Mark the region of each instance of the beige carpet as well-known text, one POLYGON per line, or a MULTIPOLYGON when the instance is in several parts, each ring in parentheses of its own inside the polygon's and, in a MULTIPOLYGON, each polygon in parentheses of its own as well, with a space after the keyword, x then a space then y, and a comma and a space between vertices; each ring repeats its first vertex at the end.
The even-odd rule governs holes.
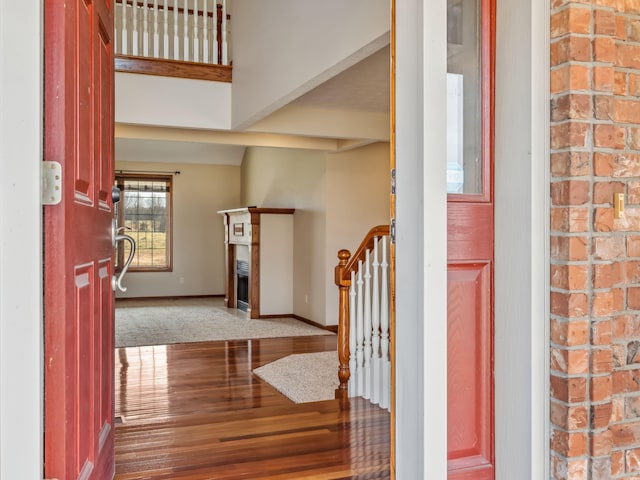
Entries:
POLYGON ((333 335, 333 333, 307 324, 292 318, 264 319, 249 319, 246 313, 224 308, 222 298, 206 298, 204 299, 134 300, 117 301, 116 306, 115 322, 116 338, 116 347, 159 345, 205 341, 250 339, 318 335, 333 335))
POLYGON ((303 403, 335 399, 335 389, 339 386, 338 375, 338 358, 336 350, 331 352, 325 352, 290 355, 261 367, 254 369, 254 373, 296 403, 303 403))

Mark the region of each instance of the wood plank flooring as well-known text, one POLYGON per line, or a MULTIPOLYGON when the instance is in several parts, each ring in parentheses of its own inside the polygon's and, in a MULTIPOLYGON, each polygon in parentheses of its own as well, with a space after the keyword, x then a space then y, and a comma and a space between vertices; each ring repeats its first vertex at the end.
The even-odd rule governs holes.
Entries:
POLYGON ((296 405, 252 373, 252 369, 291 354, 333 350, 336 346, 336 336, 180 344, 164 346, 124 348, 116 350, 116 416, 124 416, 124 423, 116 426, 116 480, 167 479, 176 480, 283 479, 389 479, 389 413, 362 399, 353 399, 346 405, 335 400, 296 405))

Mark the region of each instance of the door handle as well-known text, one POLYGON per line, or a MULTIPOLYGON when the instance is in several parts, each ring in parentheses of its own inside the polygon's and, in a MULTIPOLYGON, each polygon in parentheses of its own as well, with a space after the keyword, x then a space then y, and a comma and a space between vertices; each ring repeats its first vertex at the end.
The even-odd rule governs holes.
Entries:
POLYGON ((127 288, 122 285, 122 280, 134 257, 136 248, 135 241, 131 236, 119 233, 126 227, 115 228, 115 221, 112 227, 113 247, 115 247, 119 241, 126 241, 130 243, 130 253, 122 269, 119 274, 112 277, 112 288, 114 291, 119 290, 122 292, 126 292, 127 288))

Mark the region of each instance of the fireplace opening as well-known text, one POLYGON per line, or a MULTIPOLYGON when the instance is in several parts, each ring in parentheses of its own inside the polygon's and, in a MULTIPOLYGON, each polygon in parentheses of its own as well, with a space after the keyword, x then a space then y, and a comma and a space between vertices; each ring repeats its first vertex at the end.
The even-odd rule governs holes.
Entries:
POLYGON ((249 285, 249 265, 247 261, 237 260, 236 263, 236 303, 239 310, 247 312, 249 305, 248 289, 249 285))

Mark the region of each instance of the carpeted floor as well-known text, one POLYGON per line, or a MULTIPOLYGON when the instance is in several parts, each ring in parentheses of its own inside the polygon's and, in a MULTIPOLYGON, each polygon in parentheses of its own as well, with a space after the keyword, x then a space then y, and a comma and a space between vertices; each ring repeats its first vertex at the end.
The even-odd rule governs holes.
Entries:
POLYGON ((146 346, 205 341, 284 337, 316 335, 334 335, 329 331, 312 326, 292 318, 264 319, 249 319, 246 313, 225 308, 221 298, 194 299, 122 300, 116 302, 115 326, 116 334, 116 347, 146 346))
POLYGON ((254 369, 254 373, 290 399, 296 403, 304 403, 334 399, 335 389, 339 386, 338 375, 338 356, 336 351, 290 355, 261 367, 254 369))

